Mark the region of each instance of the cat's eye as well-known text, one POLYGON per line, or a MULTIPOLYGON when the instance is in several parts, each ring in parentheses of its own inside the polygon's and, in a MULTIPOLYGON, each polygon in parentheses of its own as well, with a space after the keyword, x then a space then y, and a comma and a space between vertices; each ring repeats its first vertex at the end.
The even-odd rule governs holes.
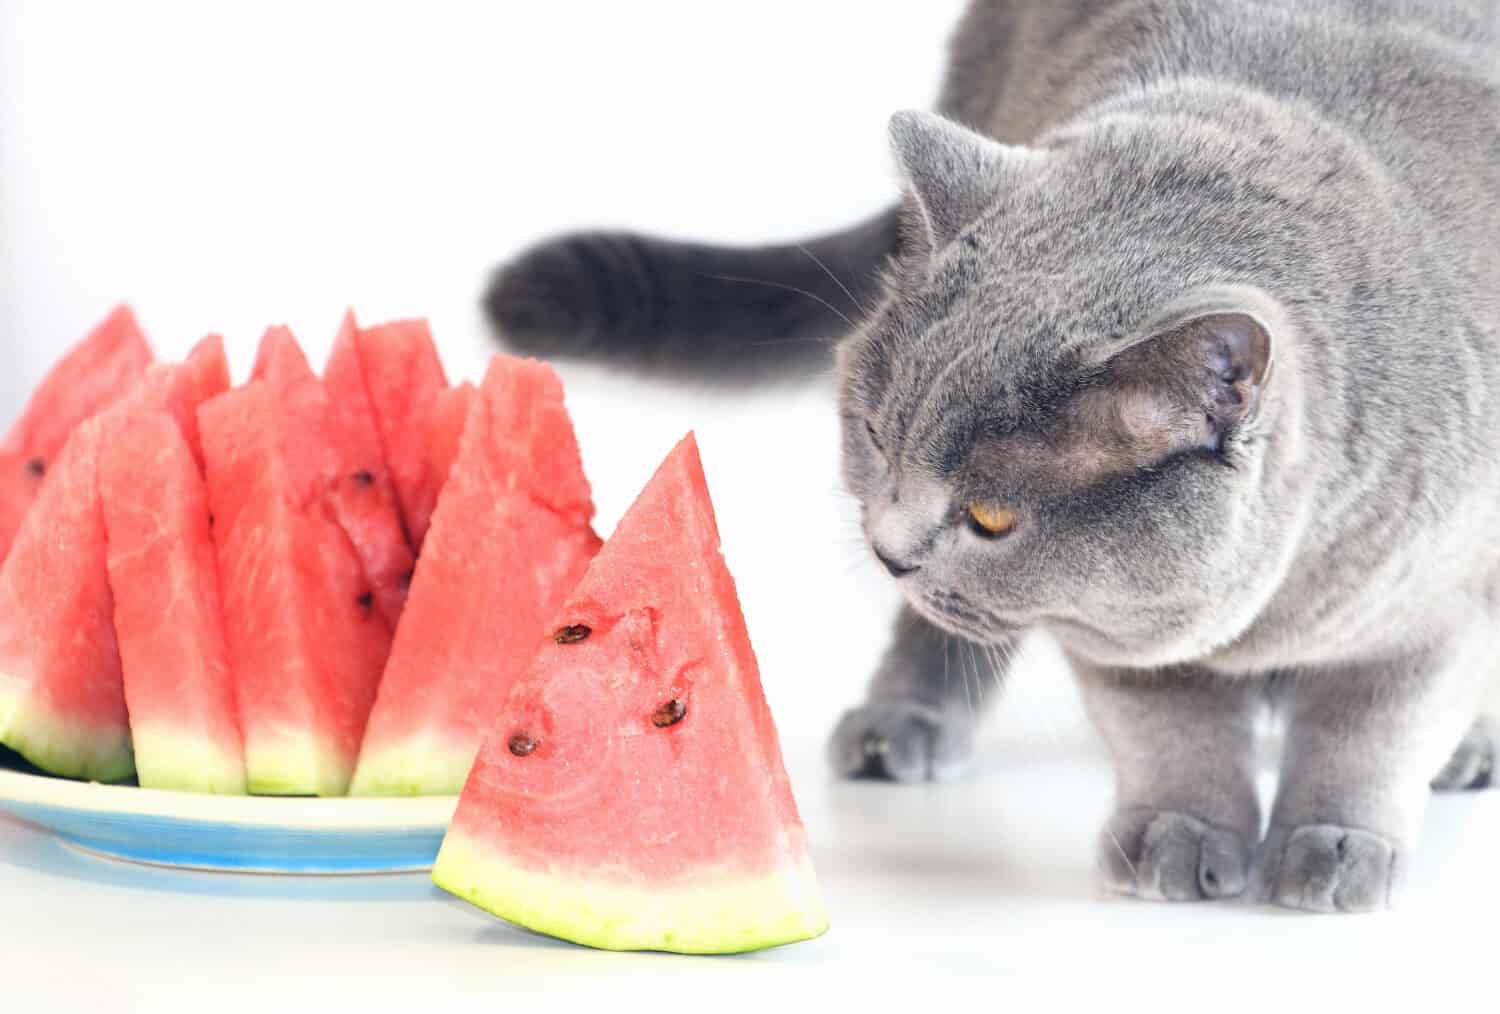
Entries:
POLYGON ((976 500, 967 507, 967 519, 970 527, 977 534, 986 538, 998 538, 1010 534, 1015 528, 1019 519, 1015 512, 1005 507, 976 500))
POLYGON ((867 435, 873 447, 883 456, 885 452, 880 440, 871 421, 867 419, 865 425, 867 435))

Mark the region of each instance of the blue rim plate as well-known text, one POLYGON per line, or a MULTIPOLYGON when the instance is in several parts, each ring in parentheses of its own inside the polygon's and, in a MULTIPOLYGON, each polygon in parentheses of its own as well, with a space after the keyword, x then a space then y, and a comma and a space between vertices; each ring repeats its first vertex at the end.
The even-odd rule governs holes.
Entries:
POLYGON ((117 859, 181 868, 242 873, 317 874, 373 874, 430 870, 457 803, 456 796, 407 798, 343 798, 327 799, 217 796, 78 782, 0 768, 0 810, 51 832, 64 843, 117 859))

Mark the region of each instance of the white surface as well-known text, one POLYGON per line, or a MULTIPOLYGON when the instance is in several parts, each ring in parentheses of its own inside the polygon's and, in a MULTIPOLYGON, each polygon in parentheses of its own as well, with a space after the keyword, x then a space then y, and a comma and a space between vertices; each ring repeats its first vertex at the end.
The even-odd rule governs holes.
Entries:
MULTIPOLYGON (((130 297, 162 354, 179 355, 205 330, 223 330, 242 374, 261 326, 287 320, 320 358, 347 303, 365 317, 429 314, 454 377, 477 377, 488 349, 473 302, 493 261, 551 230, 597 222, 738 240, 795 236, 855 219, 893 194, 883 131, 890 110, 930 102, 957 2, 519 3, 406 7, 256 4, 231 17, 218 5, 0 3, 0 420, 9 417, 54 356, 121 297, 130 297)), ((450 996, 515 1010, 517 998, 588 993, 629 1009, 649 1003, 800 1011, 806 989, 837 1007, 882 1010, 900 998, 916 1009, 1073 1009, 1083 996, 1113 1008, 1306 1008, 1312 996, 1456 996, 1480 1011, 1500 992, 1492 965, 1500 954, 1500 793, 1437 802, 1406 909, 1385 917, 1320 919, 1232 905, 1152 906, 1101 898, 1091 869, 1094 832, 1109 803, 1109 776, 1056 659, 1044 649, 1024 661, 988 735, 979 771, 965 784, 912 789, 828 781, 821 742, 840 710, 857 698, 884 640, 895 598, 865 555, 835 474, 834 420, 824 379, 791 391, 702 392, 571 367, 564 374, 606 533, 671 443, 689 426, 698 428, 722 525, 834 920, 828 937, 775 952, 728 960, 597 954, 524 935, 440 895, 420 878, 320 881, 219 877, 129 868, 72 853, 29 830, 0 821, 0 989, 10 1010, 35 993, 47 1010, 202 1009, 322 1006, 439 1009, 450 996)))

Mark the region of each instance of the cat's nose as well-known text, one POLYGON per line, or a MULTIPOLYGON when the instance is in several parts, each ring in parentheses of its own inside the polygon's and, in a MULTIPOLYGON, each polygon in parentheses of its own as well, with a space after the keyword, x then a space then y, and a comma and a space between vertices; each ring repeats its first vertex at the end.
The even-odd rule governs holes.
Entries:
POLYGON ((898 579, 908 575, 918 570, 920 565, 902 563, 885 552, 877 545, 872 545, 872 550, 875 556, 893 577, 898 579))

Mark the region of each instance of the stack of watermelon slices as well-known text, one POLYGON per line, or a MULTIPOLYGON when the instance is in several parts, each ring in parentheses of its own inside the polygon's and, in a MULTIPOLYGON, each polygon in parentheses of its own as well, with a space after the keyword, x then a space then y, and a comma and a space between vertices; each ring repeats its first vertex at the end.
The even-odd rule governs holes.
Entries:
POLYGON ((457 794, 479 748, 491 701, 525 663, 538 631, 597 550, 590 493, 556 376, 542 364, 497 355, 482 385, 449 385, 425 321, 399 321, 363 329, 347 314, 321 379, 286 327, 264 333, 248 383, 233 390, 221 340, 211 337, 180 364, 156 364, 130 310, 121 307, 64 359, 41 386, 4 445, 10 485, 0 488, 0 518, 13 519, 0 572, 0 741, 46 772, 69 777, 202 792, 332 796, 347 794, 365 745, 365 793, 457 794), (419 572, 415 563, 459 457, 464 458, 444 521, 419 572), (367 745, 366 726, 382 731, 367 745))
POLYGON ((543 363, 495 355, 480 385, 450 385, 425 322, 404 320, 364 329, 347 314, 320 378, 287 328, 265 332, 248 383, 233 388, 221 340, 208 337, 181 364, 151 364, 151 353, 129 309, 120 308, 65 358, 38 390, 0 454, 0 740, 49 774, 185 791, 282 795, 463 795, 434 877, 445 888, 518 923, 598 947, 741 951, 815 936, 826 927, 801 828, 691 434, 673 451, 606 545, 594 534, 592 497, 558 377, 543 363))

